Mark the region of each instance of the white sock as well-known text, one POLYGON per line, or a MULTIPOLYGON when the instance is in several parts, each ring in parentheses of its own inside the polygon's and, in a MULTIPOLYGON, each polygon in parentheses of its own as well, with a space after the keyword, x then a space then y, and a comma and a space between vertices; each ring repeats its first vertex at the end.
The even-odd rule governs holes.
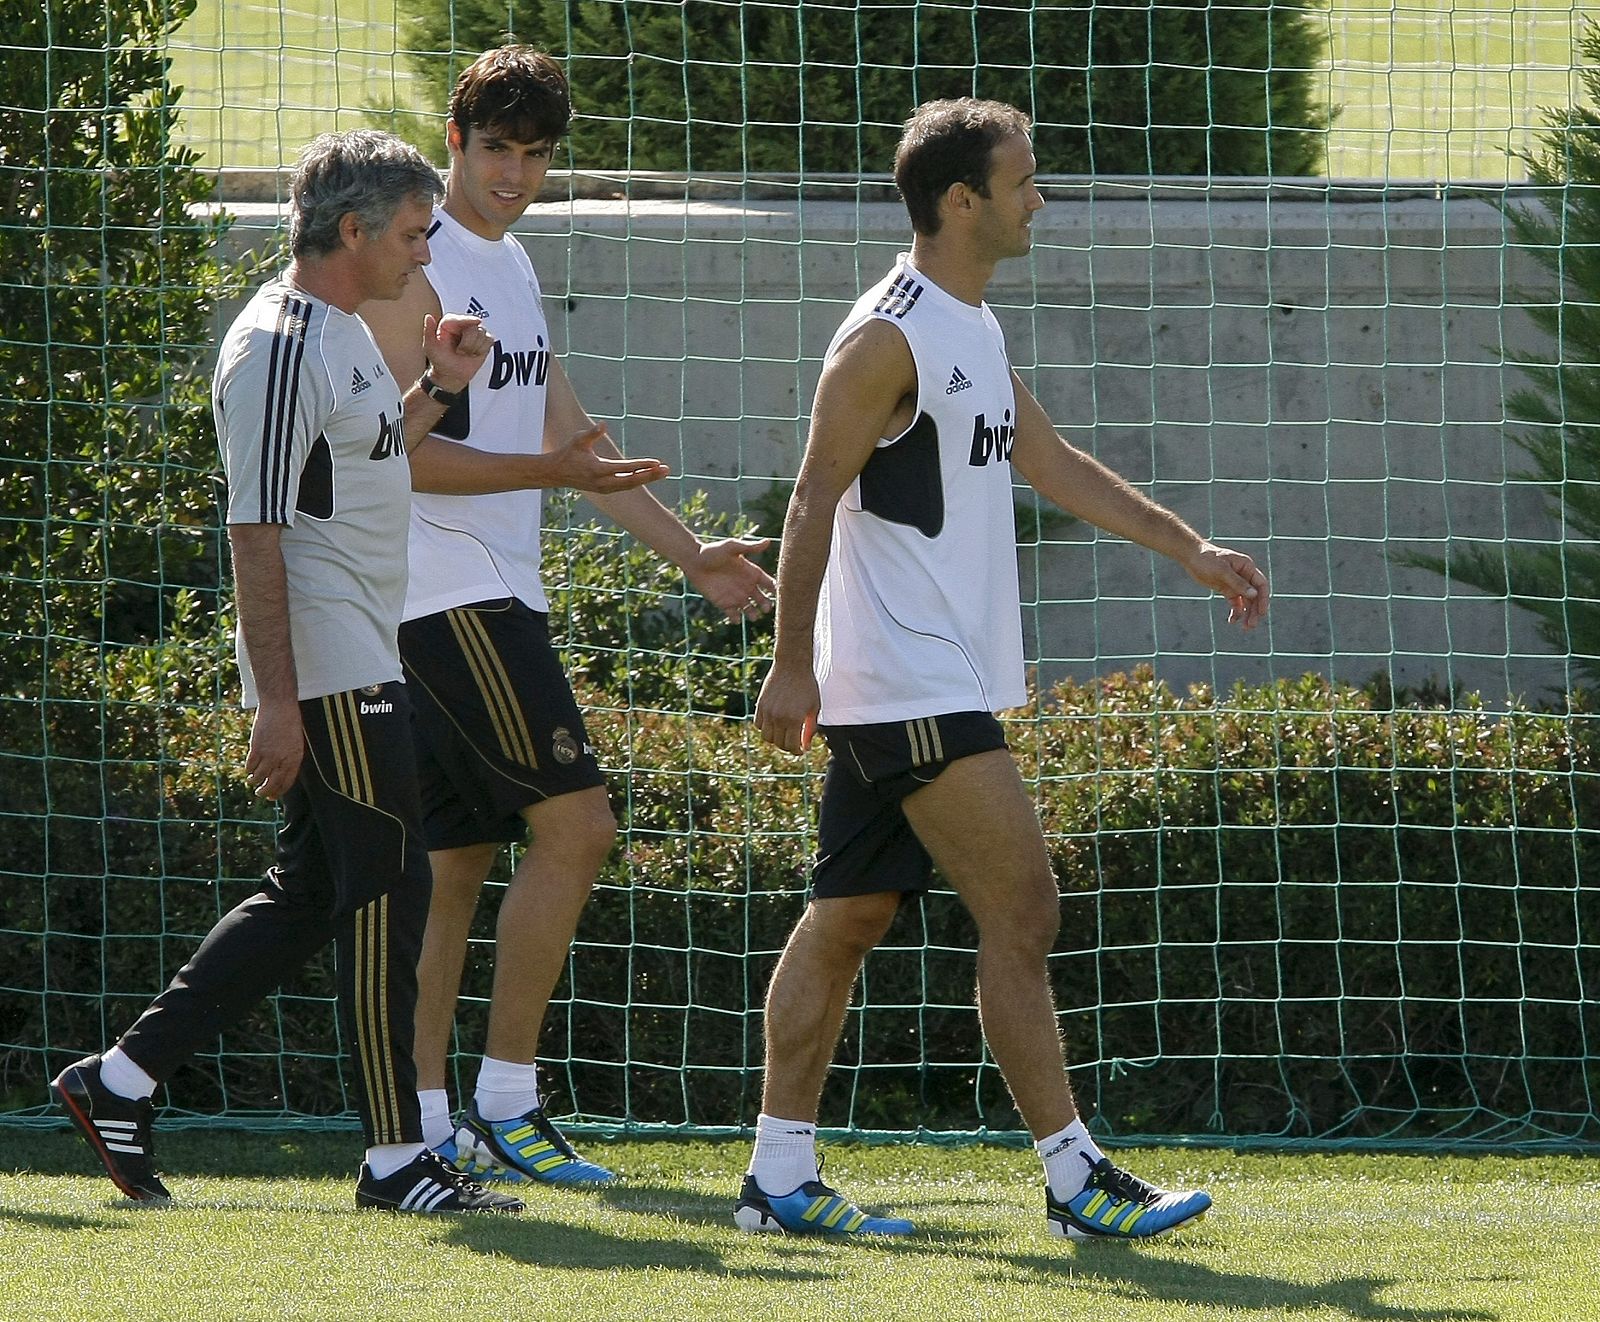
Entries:
POLYGON ((450 1112, 447 1089, 418 1090, 424 1144, 430 1148, 436 1148, 455 1133, 454 1122, 450 1112))
POLYGON ((374 1177, 381 1180, 387 1178, 418 1157, 426 1150, 423 1143, 396 1143, 371 1146, 366 1151, 365 1160, 374 1177))
POLYGON ((816 1127, 813 1123, 788 1120, 763 1114, 758 1116, 755 1143, 748 1171, 763 1192, 773 1195, 785 1195, 818 1178, 815 1148, 816 1127))
POLYGON ((1047 1182, 1052 1195, 1058 1202, 1070 1199, 1085 1188, 1092 1168, 1105 1156, 1088 1132, 1082 1120, 1078 1118, 1063 1129, 1036 1142, 1035 1147, 1044 1164, 1047 1182))
POLYGON ((487 1121, 504 1121, 520 1117, 539 1106, 536 1064, 512 1062, 485 1056, 482 1060, 477 1080, 474 1100, 480 1117, 487 1121))
POLYGON ((102 1082, 111 1092, 126 1099, 141 1100, 151 1097, 157 1085, 156 1080, 139 1066, 117 1045, 105 1052, 101 1058, 100 1078, 102 1082))

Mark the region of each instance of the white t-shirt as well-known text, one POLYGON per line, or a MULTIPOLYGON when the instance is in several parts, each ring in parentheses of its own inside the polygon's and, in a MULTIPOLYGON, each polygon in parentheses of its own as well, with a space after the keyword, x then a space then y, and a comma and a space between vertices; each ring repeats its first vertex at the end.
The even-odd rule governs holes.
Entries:
POLYGON ((894 270, 859 299, 829 346, 830 358, 849 334, 873 317, 900 328, 911 348, 917 375, 917 420, 899 437, 882 440, 838 508, 815 630, 815 671, 821 691, 821 725, 850 725, 907 720, 959 711, 994 711, 1026 701, 1010 455, 1015 432, 1016 402, 1002 332, 988 307, 965 304, 929 281, 902 254, 894 270))
MULTIPOLYGON (((292 647, 301 700, 401 679, 396 637, 406 590, 406 532, 410 506, 410 472, 404 443, 402 398, 365 323, 278 278, 260 288, 224 336, 213 380, 213 411, 228 484, 228 524, 281 523, 292 647)), ((259 700, 241 628, 236 643, 245 707, 255 707, 259 700)))
MULTIPOLYGON (((492 453, 538 453, 542 451, 551 343, 537 278, 523 247, 509 234, 494 242, 471 233, 439 208, 428 236, 432 259, 424 271, 445 312, 479 316, 496 341, 463 396, 434 429, 435 434, 492 453)), ((410 581, 403 618, 418 618, 477 601, 513 597, 539 612, 549 609, 540 576, 541 490, 535 489, 470 495, 414 494, 409 541, 410 581)))

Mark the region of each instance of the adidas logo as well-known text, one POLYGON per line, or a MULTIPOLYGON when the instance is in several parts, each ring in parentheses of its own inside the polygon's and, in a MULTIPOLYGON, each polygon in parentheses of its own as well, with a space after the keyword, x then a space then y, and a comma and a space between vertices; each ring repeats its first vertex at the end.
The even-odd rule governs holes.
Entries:
POLYGON ((457 1192, 448 1186, 440 1184, 425 1176, 415 1184, 406 1195, 399 1200, 397 1207, 401 1210, 431 1212, 457 1192))
POLYGON ((359 368, 354 368, 351 386, 351 395, 358 395, 371 387, 371 382, 364 377, 359 368))
POLYGON ((145 1149, 138 1141, 138 1136, 135 1122, 96 1118, 93 1122, 107 1148, 116 1151, 144 1155, 145 1149))
POLYGON ((955 366, 945 392, 948 396, 973 387, 973 383, 958 366, 955 366))
POLYGON ((470 298, 466 311, 467 315, 474 316, 480 318, 485 318, 489 315, 488 311, 475 296, 470 298))

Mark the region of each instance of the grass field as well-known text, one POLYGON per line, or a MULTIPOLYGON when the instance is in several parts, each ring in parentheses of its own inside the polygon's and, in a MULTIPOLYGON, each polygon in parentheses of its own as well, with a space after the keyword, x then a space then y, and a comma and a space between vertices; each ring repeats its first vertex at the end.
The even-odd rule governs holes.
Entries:
MULTIPOLYGON (((1526 145, 1540 106, 1566 104, 1574 88, 1571 66, 1580 25, 1600 10, 1563 0, 1329 0, 1324 16, 1331 38, 1326 97, 1343 109, 1328 141, 1328 173, 1335 177, 1494 181, 1523 177, 1523 168, 1508 152, 1526 145)), ((397 0, 265 0, 244 4, 204 0, 173 43, 174 77, 186 87, 186 136, 210 164, 250 167, 289 161, 304 142, 322 129, 359 127, 367 108, 412 110, 419 105, 414 78, 395 54, 397 0)))
POLYGON ((1592 1160, 1236 1154, 1221 1150, 1129 1153, 1128 1164, 1162 1181, 1205 1183, 1218 1203, 1200 1227, 1148 1245, 1071 1245, 1045 1236, 1033 1155, 1012 1150, 835 1147, 828 1175, 860 1201, 912 1214, 922 1233, 908 1241, 852 1245, 740 1234, 728 1214, 747 1149, 743 1143, 608 1144, 603 1158, 630 1178, 610 1195, 534 1191, 528 1216, 432 1220, 356 1211, 351 1203, 353 1135, 312 1134, 293 1139, 176 1133, 163 1138, 163 1164, 184 1207, 143 1209, 118 1200, 75 1135, 0 1130, 0 1293, 0 1319, 290 1319, 557 1318, 562 1322, 701 1319, 1071 1319, 1140 1322, 1303 1318, 1321 1322, 1585 1322, 1600 1316, 1594 1228, 1600 1217, 1600 1170, 1592 1160))

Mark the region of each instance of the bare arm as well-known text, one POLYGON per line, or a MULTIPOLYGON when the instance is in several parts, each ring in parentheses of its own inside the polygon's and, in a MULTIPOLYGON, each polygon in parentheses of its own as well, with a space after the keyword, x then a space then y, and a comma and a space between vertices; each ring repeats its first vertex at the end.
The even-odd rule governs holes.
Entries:
MULTIPOLYGON (((769 609, 775 586, 770 575, 747 557, 770 547, 770 538, 731 538, 703 543, 677 516, 638 482, 608 489, 584 488, 594 504, 609 518, 684 572, 694 588, 731 618, 760 615, 769 609)), ((572 450, 575 441, 558 442, 558 437, 573 436, 586 443, 597 463, 650 465, 655 470, 647 481, 669 474, 666 465, 656 460, 625 460, 604 429, 587 414, 559 362, 552 361, 547 394, 546 438, 548 457, 572 450)))
POLYGON ((295 783, 304 752, 305 736, 299 708, 298 685, 290 631, 285 567, 281 550, 282 525, 273 523, 228 525, 232 554, 240 625, 259 699, 245 765, 246 778, 258 796, 276 800, 295 783))
POLYGON ((1230 605, 1229 620, 1253 629, 1267 610, 1271 593, 1265 576, 1248 555, 1209 542, 1172 511, 1149 499, 1096 459, 1063 440, 1038 402, 1013 372, 1018 418, 1012 465, 1042 495, 1068 512, 1177 561, 1196 581, 1225 597, 1230 605))
MULTIPOLYGON (((594 454, 594 445, 604 434, 603 424, 593 423, 558 448, 540 453, 492 453, 432 434, 448 409, 413 384, 405 393, 405 432, 414 490, 442 494, 467 495, 539 488, 569 487, 590 492, 619 491, 666 476, 666 466, 653 459, 626 460, 594 454)), ((462 342, 464 331, 481 325, 478 319, 444 314, 436 291, 424 277, 412 279, 399 299, 368 302, 360 309, 396 381, 415 383, 426 369, 439 387, 453 393, 466 388, 492 344, 492 338, 462 342)))
POLYGON ((875 319, 862 326, 827 363, 818 384, 805 453, 785 519, 778 572, 776 633, 773 664, 762 686, 754 719, 763 738, 791 753, 805 751, 821 704, 813 669, 813 647, 817 605, 828 558, 838 503, 866 464, 880 438, 891 433, 916 389, 915 363, 903 334, 886 323, 875 319))

